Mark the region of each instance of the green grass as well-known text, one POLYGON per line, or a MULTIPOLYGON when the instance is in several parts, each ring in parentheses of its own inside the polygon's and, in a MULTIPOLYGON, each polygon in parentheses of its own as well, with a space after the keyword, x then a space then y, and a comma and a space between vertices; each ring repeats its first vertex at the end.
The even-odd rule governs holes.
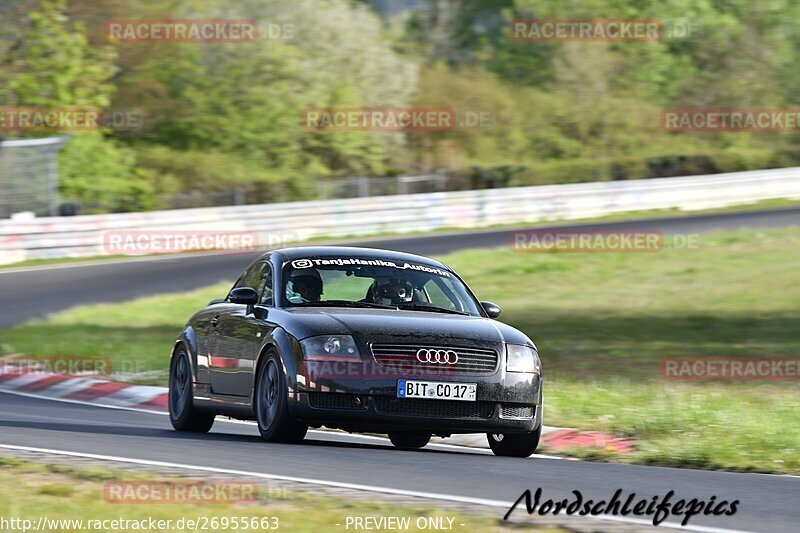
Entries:
MULTIPOLYGON (((635 439, 640 443, 633 454, 615 460, 699 467, 800 473, 800 424, 795 423, 800 407, 800 382, 664 382, 659 373, 659 360, 672 356, 797 356, 800 352, 800 230, 782 230, 725 232, 703 235, 697 249, 665 249, 657 253, 514 253, 507 249, 466 251, 441 258, 459 272, 481 298, 494 301, 503 307, 502 320, 528 333, 539 346, 545 373, 546 424, 605 431, 635 439)), ((225 283, 190 293, 146 298, 122 304, 86 306, 60 313, 43 321, 0 332, 0 350, 31 355, 106 355, 142 370, 165 370, 171 344, 188 315, 211 299, 223 296, 231 284, 225 283)))
POLYGON ((77 264, 96 261, 106 261, 130 259, 130 256, 116 254, 111 255, 84 257, 67 257, 39 259, 30 259, 17 262, 1 264, 0 269, 12 269, 33 267, 57 265, 64 265, 77 264))
POLYGON ((480 296, 498 302, 503 308, 503 320, 531 335, 540 350, 545 373, 545 415, 548 424, 606 431, 641 441, 637 451, 624 459, 639 462, 700 467, 800 473, 800 425, 795 422, 800 406, 800 382, 663 382, 659 373, 659 360, 672 356, 796 356, 800 353, 800 253, 800 232, 796 229, 781 230, 729 232, 704 235, 698 249, 667 249, 654 254, 546 253, 513 253, 507 250, 462 252, 446 258, 480 296))
POLYGON ((232 281, 185 293, 160 296, 147 297, 124 303, 83 306, 53 315, 45 320, 33 322, 11 329, 0 330, 0 352, 37 356, 72 357, 79 358, 98 357, 111 359, 112 373, 137 373, 163 371, 163 376, 142 378, 134 381, 143 384, 166 384, 167 361, 174 342, 189 317, 212 299, 224 297, 232 285, 232 281))
POLYGON ((799 355, 800 343, 797 321, 800 316, 800 230, 783 230, 727 232, 703 235, 696 249, 667 249, 654 253, 515 253, 505 250, 471 250, 444 258, 482 298, 496 300, 503 309, 503 320, 532 335, 546 359, 549 376, 646 378, 652 375, 652 364, 665 356, 720 355, 799 355))
MULTIPOLYGON (((305 492, 294 492, 272 487, 264 490, 258 500, 236 504, 215 502, 203 504, 181 503, 107 503, 104 498, 104 482, 112 480, 122 482, 181 483, 181 479, 102 468, 60 467, 0 456, 0 492, 5 495, 0 501, 0 515, 6 519, 17 518, 31 521, 34 528, 42 516, 52 520, 84 520, 83 529, 74 525, 54 529, 61 531, 79 531, 88 529, 87 521, 124 519, 129 520, 171 520, 173 525, 163 531, 182 531, 175 525, 180 518, 197 520, 201 517, 224 519, 277 517, 279 531, 308 532, 345 530, 346 516, 388 516, 411 517, 411 526, 407 531, 424 531, 416 528, 415 522, 418 517, 440 517, 453 519, 454 529, 469 532, 521 530, 543 532, 555 532, 564 530, 516 524, 510 525, 500 521, 500 511, 497 517, 471 514, 429 506, 383 503, 379 500, 347 499, 335 496, 320 496, 305 492)), ((223 480, 194 480, 214 484, 223 480)), ((12 525, 10 531, 23 529, 12 525)), ((230 521, 228 530, 235 528, 230 521)), ((209 530, 226 530, 220 527, 209 530)))

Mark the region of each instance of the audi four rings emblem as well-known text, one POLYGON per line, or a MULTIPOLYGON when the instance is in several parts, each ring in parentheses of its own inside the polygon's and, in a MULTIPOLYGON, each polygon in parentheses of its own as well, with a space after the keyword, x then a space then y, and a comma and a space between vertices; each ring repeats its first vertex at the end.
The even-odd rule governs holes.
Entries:
POLYGON ((417 359, 421 362, 426 363, 451 364, 456 364, 459 359, 457 354, 454 350, 432 349, 419 349, 416 354, 417 359))

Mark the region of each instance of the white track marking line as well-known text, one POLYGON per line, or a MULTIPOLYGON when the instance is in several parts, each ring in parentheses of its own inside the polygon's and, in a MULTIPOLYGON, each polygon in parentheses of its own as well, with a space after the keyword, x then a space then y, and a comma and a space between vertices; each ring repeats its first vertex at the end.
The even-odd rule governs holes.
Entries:
MULTIPOLYGON (((87 406, 138 412, 163 416, 168 416, 168 412, 132 407, 106 405, 84 401, 45 396, 38 394, 4 389, 0 386, 0 393, 4 393, 37 399, 87 406)), ((448 449, 459 451, 468 450, 472 453, 491 455, 488 450, 481 448, 475 448, 442 443, 430 443, 428 447, 448 449)), ((380 437, 371 435, 353 434, 337 431, 308 430, 312 433, 318 433, 322 435, 338 434, 353 438, 374 439, 390 444, 388 438, 380 437)), ((548 454, 534 454, 528 459, 542 459, 577 462, 591 462, 572 457, 546 455, 548 454)), ((775 474, 755 472, 748 472, 747 475, 755 476, 783 477, 800 479, 799 475, 785 474, 775 474)), ((255 422, 227 418, 218 421, 224 423, 249 425, 254 426, 255 422)), ((633 467, 646 465, 628 465, 633 467)), ((737 472, 719 471, 729 473, 739 473, 737 472)), ((649 465, 657 468, 657 465, 649 465)))
MULTIPOLYGON (((469 503, 483 506, 496 507, 507 509, 512 506, 513 502, 400 489, 332 481, 319 479, 252 472, 237 470, 131 458, 23 446, 0 444, 0 448, 12 450, 34 452, 107 461, 112 461, 133 464, 235 475, 316 485, 394 495, 407 496, 462 503, 469 503)), ((749 533, 745 531, 701 526, 682 526, 678 523, 666 522, 661 523, 659 527, 707 533, 749 533)), ((652 525, 652 521, 608 515, 596 515, 588 518, 598 520, 631 523, 646 525, 652 525)))
POLYGON ((9 394, 36 399, 54 401, 63 403, 97 407, 101 408, 140 412, 149 414, 162 415, 169 415, 166 412, 139 408, 101 404, 78 400, 69 399, 57 397, 52 397, 44 395, 4 389, 0 387, 0 393, 9 394))
MULTIPOLYGON (((39 394, 4 389, 0 385, 0 393, 12 394, 40 400, 49 400, 55 402, 69 403, 91 407, 101 407, 105 409, 116 409, 153 415, 168 416, 167 412, 150 409, 143 409, 139 407, 127 407, 116 405, 107 405, 79 400, 72 400, 65 398, 53 398, 39 394)), ((340 435, 352 438, 378 440, 387 444, 391 444, 386 437, 378 437, 374 435, 364 435, 357 433, 348 433, 337 430, 325 431, 317 429, 310 429, 308 433, 318 433, 322 435, 340 435)), ((489 450, 482 448, 473 448, 469 446, 459 446, 455 444, 438 443, 434 442, 425 446, 434 449, 439 448, 464 452, 464 450, 484 455, 493 455, 489 450)), ((575 457, 568 457, 557 455, 551 455, 536 453, 532 455, 527 459, 551 459, 557 461, 571 461, 579 463, 590 463, 593 461, 584 461, 575 457)), ((793 474, 767 474, 763 472, 747 472, 748 476, 786 477, 800 479, 800 477, 793 474)), ((242 424, 255 427, 256 423, 249 420, 238 420, 230 418, 216 420, 225 424, 242 424)), ((733 474, 738 474, 743 472, 728 472, 724 470, 718 471, 733 474)), ((654 468, 659 468, 658 465, 648 465, 654 468)), ((693 470, 688 467, 680 470, 693 470)), ((628 465, 633 467, 646 465, 628 465)))
MULTIPOLYGON (((116 409, 164 416, 168 416, 168 412, 152 410, 129 406, 97 403, 80 400, 74 400, 12 390, 6 390, 0 387, 0 392, 37 399, 56 401, 66 403, 112 409, 116 409)), ((487 449, 443 443, 431 443, 426 446, 427 448, 476 453, 487 455, 494 455, 487 449)), ((353 438, 369 440, 376 440, 391 447, 390 439, 372 435, 352 434, 336 431, 312 430, 308 432, 322 436, 336 434, 353 438)), ((581 459, 541 454, 534 454, 527 459, 545 459, 581 462, 581 459)), ((218 419, 218 422, 234 424, 241 424, 255 427, 256 422, 233 419, 218 419)))

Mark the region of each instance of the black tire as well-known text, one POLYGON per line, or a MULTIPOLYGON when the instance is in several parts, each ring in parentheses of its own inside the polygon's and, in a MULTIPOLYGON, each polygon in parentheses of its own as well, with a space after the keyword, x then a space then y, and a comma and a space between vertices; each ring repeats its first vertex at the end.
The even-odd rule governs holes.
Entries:
POLYGON ((303 440, 308 430, 308 426, 292 418, 288 410, 288 390, 278 355, 271 349, 265 356, 263 364, 259 365, 254 396, 254 409, 260 434, 264 440, 276 442, 299 442, 303 440))
POLYGON ((534 453, 538 446, 541 434, 541 423, 538 428, 532 432, 503 434, 487 433, 487 437, 490 447, 495 455, 499 456, 516 457, 528 457, 534 453))
POLYGON ((389 438, 393 445, 398 448, 405 449, 417 449, 422 448, 428 444, 432 434, 406 433, 390 433, 389 438))
POLYGON ((173 428, 179 431, 202 433, 208 432, 214 424, 215 414, 201 411, 196 408, 193 403, 191 370, 188 354, 184 346, 180 345, 176 350, 170 366, 169 391, 169 410, 170 420, 173 428))

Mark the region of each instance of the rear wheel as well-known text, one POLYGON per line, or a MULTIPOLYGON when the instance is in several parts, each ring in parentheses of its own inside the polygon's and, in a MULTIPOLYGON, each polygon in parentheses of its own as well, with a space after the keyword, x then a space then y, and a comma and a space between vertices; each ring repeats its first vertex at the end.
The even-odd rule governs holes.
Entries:
POLYGON ((177 431, 195 432, 204 433, 209 431, 214 423, 215 415, 198 410, 193 404, 192 389, 192 381, 188 353, 182 344, 177 350, 172 360, 170 368, 169 391, 169 411, 171 424, 177 431))
POLYGON ((494 454, 498 456, 521 457, 528 457, 534 453, 537 449, 541 434, 541 425, 533 432, 504 434, 492 433, 487 433, 488 442, 494 454))
POLYGON ((390 433, 389 438, 393 445, 398 448, 405 449, 418 449, 424 447, 429 443, 432 434, 426 433, 419 434, 417 433, 390 433))
POLYGON ((255 409, 259 432, 263 439, 270 441, 287 442, 299 442, 303 440, 309 427, 292 418, 288 411, 288 391, 277 353, 271 351, 266 354, 264 363, 260 366, 255 393, 255 409))

